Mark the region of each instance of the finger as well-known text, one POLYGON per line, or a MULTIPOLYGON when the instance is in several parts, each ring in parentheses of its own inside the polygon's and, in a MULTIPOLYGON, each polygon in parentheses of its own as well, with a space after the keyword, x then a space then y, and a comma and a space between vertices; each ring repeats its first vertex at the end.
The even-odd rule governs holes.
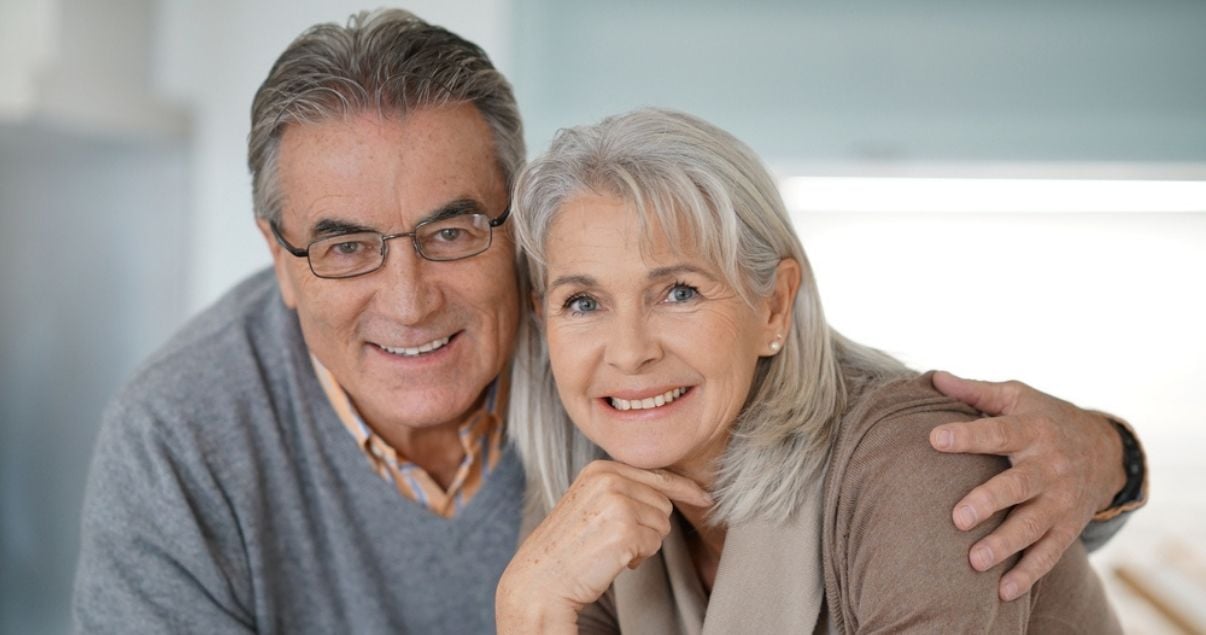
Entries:
POLYGON ((671 501, 661 490, 646 483, 641 475, 632 472, 633 468, 615 464, 604 471, 598 471, 590 477, 590 482, 587 486, 597 488, 593 496, 598 496, 615 493, 627 498, 658 509, 662 515, 667 517, 673 512, 673 505, 671 501))
POLYGON ((1076 539, 1074 532, 1059 532, 1053 530, 1027 549, 1022 559, 1008 572, 1002 578, 999 585, 999 594, 1002 600, 1009 601, 1016 599, 1028 591, 1037 580, 1049 573, 1062 557, 1065 551, 1076 539))
POLYGON ((637 542, 635 546, 636 550, 634 555, 630 558, 626 565, 630 569, 636 569, 647 559, 656 553, 660 549, 664 535, 644 527, 642 527, 637 542))
POLYGON ((969 554, 969 561, 976 570, 985 571, 1032 545, 1045 535, 1052 527, 1050 519, 1056 517, 1052 512, 1036 509, 1037 505, 1025 505, 1015 508, 1001 525, 988 535, 973 545, 969 554))
POLYGON ((993 415, 1007 414, 1012 411, 1025 385, 1015 381, 1003 382, 993 382, 965 379, 945 371, 936 371, 933 376, 933 384, 941 392, 947 396, 963 402, 983 412, 993 415))
POLYGON ((643 528, 654 530, 662 537, 668 535, 671 529, 671 524, 669 512, 663 511, 660 506, 654 506, 633 500, 628 503, 631 510, 633 522, 643 528))
POLYGON ((989 481, 976 487, 957 503, 952 513, 952 519, 958 528, 965 531, 972 529, 997 512, 1025 502, 1035 497, 1040 490, 1044 475, 1041 465, 1027 465, 1013 467, 992 477, 989 481))
POLYGON ((651 478, 643 475, 644 471, 613 461, 597 460, 588 464, 575 479, 566 495, 557 504, 566 505, 579 498, 574 494, 583 493, 589 499, 617 492, 650 505, 663 509, 667 515, 672 512, 673 506, 669 499, 658 489, 647 483, 651 478))
POLYGON ((710 494, 695 482, 683 476, 662 469, 646 470, 622 464, 616 464, 618 472, 624 476, 653 488, 672 500, 700 507, 709 507, 713 505, 714 501, 710 494))
POLYGON ((931 430, 929 437, 931 446, 942 452, 1008 455, 1027 447, 1033 443, 1033 427, 1026 424, 1026 418, 1013 416, 1000 416, 961 422, 954 422, 940 425, 931 430))

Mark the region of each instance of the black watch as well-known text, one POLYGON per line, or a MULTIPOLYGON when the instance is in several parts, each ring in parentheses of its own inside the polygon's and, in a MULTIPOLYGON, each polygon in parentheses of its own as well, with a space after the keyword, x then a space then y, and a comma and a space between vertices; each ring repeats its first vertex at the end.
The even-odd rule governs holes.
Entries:
POLYGON ((1145 471, 1145 458, 1136 438, 1126 426, 1111 418, 1107 418, 1118 433, 1122 443, 1122 459, 1126 480, 1125 484, 1111 502, 1110 508, 1115 508, 1139 500, 1142 492, 1143 479, 1145 471))

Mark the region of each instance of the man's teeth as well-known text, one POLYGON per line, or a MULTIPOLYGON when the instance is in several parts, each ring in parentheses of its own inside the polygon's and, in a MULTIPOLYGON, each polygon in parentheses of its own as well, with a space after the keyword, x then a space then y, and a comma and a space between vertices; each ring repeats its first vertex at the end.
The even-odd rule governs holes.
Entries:
POLYGON ((381 349, 394 355, 407 356, 416 356, 437 350, 448 344, 450 337, 446 337, 429 342, 417 347, 407 347, 395 348, 382 345, 379 345, 381 349))
POLYGON ((680 387, 655 396, 639 400, 626 400, 613 397, 609 398, 611 406, 618 410, 634 410, 649 409, 663 406, 672 402, 684 394, 688 389, 680 387))

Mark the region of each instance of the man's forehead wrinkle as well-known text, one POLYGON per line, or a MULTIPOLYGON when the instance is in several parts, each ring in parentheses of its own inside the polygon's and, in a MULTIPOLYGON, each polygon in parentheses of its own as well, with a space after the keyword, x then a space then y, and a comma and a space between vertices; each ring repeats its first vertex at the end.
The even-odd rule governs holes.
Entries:
POLYGON ((331 193, 321 195, 299 206, 285 204, 283 210, 296 209, 298 217, 297 222, 299 226, 307 228, 314 235, 356 227, 363 229, 369 228, 357 219, 362 213, 354 195, 331 193))

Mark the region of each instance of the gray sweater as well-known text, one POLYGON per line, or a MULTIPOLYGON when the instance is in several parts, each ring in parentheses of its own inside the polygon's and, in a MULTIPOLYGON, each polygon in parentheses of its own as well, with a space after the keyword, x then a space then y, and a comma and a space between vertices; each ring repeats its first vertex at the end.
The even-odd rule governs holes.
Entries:
POLYGON ((471 503, 452 520, 441 519, 404 498, 374 473, 328 403, 313 371, 294 313, 284 306, 270 270, 251 277, 187 326, 135 375, 105 414, 86 493, 81 551, 73 605, 77 632, 479 633, 493 631, 493 597, 496 581, 515 550, 524 482, 516 454, 510 449, 471 503))

